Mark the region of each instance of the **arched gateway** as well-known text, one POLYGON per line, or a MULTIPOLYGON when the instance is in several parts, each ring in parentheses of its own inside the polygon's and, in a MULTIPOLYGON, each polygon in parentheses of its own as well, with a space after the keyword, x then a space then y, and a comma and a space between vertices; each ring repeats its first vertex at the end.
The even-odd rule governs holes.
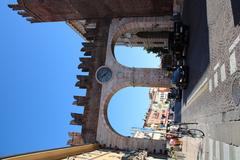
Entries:
MULTIPOLYGON (((84 47, 80 50, 84 51, 86 56, 91 56, 91 58, 81 58, 80 61, 82 62, 79 66, 83 71, 87 71, 91 74, 88 76, 78 76, 79 81, 76 85, 82 88, 87 88, 87 93, 87 97, 75 97, 76 101, 74 104, 84 105, 86 112, 80 116, 73 116, 76 122, 81 121, 77 123, 72 122, 72 124, 78 124, 83 126, 82 134, 83 138, 86 142, 92 142, 96 141, 103 145, 111 148, 128 149, 132 150, 135 149, 147 149, 150 151, 159 151, 165 149, 165 141, 159 140, 151 140, 135 138, 124 137, 115 132, 108 121, 107 112, 108 103, 113 95, 119 90, 125 87, 131 86, 154 87, 170 87, 170 80, 164 70, 160 69, 138 68, 129 68, 118 63, 114 56, 113 50, 115 43, 126 43, 124 42, 119 42, 118 39, 122 34, 129 33, 133 31, 146 29, 145 31, 151 30, 153 26, 158 26, 153 29, 160 31, 170 31, 172 24, 170 20, 170 16, 165 16, 163 17, 141 17, 131 18, 113 19, 108 23, 109 27, 104 31, 107 32, 104 42, 101 36, 101 42, 98 42, 98 38, 94 37, 86 43, 83 43, 84 47), (94 101, 98 96, 99 100, 94 106, 95 110, 88 104, 94 101), (94 66, 98 57, 102 61, 101 65, 94 66), (89 116, 93 117, 92 111, 95 115, 94 119, 89 119, 89 116), (85 99, 89 99, 85 104, 81 104, 85 99), (99 86, 99 91, 96 93, 96 86, 99 86), (88 93, 92 93, 93 91, 94 95, 90 96, 88 93), (97 50, 103 49, 105 50, 101 52, 97 50), (97 128, 88 128, 93 126, 97 128), (91 66, 89 62, 93 62, 91 66), (96 109, 98 110, 98 116, 97 114, 96 109), (105 42, 105 45, 101 44, 105 42), (97 83, 95 83, 95 78, 97 83)), ((79 30, 82 29, 86 29, 80 34, 87 35, 86 27, 87 23, 86 21, 81 22, 71 21, 68 23, 74 28, 79 30)), ((90 26, 97 26, 98 23, 94 24, 87 24, 90 26)), ((162 40, 162 37, 156 40, 162 40)), ((100 34, 104 34, 103 30, 100 34)), ((107 26, 105 24, 103 28, 107 26)))
POLYGON ((170 17, 177 9, 181 9, 182 0, 137 0, 114 0, 113 4, 106 0, 94 0, 90 1, 86 0, 62 0, 57 2, 49 0, 18 0, 18 4, 8 5, 14 10, 20 10, 18 13, 32 22, 42 22, 65 21, 87 41, 83 43, 83 48, 81 49, 86 57, 80 58, 81 63, 78 67, 84 72, 89 72, 88 76, 84 75, 77 76, 78 81, 76 87, 87 89, 86 96, 74 96, 75 100, 73 104, 84 107, 84 114, 72 113, 73 120, 69 123, 73 125, 82 125, 82 133, 68 133, 73 138, 69 140, 68 144, 73 145, 79 145, 85 143, 95 143, 97 142, 103 146, 125 150, 130 149, 147 149, 152 152, 158 152, 164 149, 166 144, 162 141, 124 137, 115 132, 112 128, 107 117, 107 110, 108 104, 111 98, 116 92, 122 88, 130 86, 157 87, 169 87, 170 83, 170 79, 166 75, 165 71, 160 69, 130 68, 124 66, 118 63, 114 57, 114 45, 117 44, 139 46, 146 46, 167 45, 166 34, 172 30, 172 23, 170 17), (147 35, 156 35, 151 37, 147 35))
POLYGON ((165 149, 165 141, 159 140, 152 140, 136 138, 132 138, 122 136, 115 132, 108 121, 107 114, 107 110, 108 104, 112 96, 119 90, 125 87, 131 86, 154 87, 170 87, 170 80, 164 70, 160 69, 133 68, 126 67, 118 63, 114 57, 113 50, 113 44, 117 43, 117 39, 123 34, 133 30, 139 30, 145 27, 145 30, 150 29, 154 26, 159 23, 158 30, 170 29, 171 23, 169 16, 160 18, 154 17, 128 18, 118 19, 113 19, 110 25, 107 43, 106 53, 106 57, 104 65, 97 70, 96 75, 97 80, 102 84, 102 89, 101 94, 99 115, 97 133, 97 140, 100 144, 104 144, 108 147, 113 147, 121 149, 129 149, 134 150, 139 149, 143 149, 147 148, 148 150, 153 152, 153 150, 158 151, 165 149), (104 72, 101 77, 101 69, 105 68, 110 70, 104 72), (101 82, 101 78, 102 79, 106 80, 103 82, 101 82))

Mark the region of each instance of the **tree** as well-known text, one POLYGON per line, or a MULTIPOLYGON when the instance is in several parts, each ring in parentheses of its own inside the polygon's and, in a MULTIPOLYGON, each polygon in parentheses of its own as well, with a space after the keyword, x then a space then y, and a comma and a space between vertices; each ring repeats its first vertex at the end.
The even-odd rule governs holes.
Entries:
POLYGON ((161 47, 144 47, 144 51, 145 50, 148 52, 146 53, 151 53, 156 54, 156 57, 160 57, 164 54, 165 54, 169 53, 168 49, 161 47))

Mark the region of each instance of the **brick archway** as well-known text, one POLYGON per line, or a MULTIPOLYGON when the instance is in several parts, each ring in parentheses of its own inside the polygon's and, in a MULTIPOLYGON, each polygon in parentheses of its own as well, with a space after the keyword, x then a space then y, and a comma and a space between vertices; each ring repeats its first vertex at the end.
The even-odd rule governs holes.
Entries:
MULTIPOLYGON (((152 140, 129 138, 121 136, 114 131, 109 124, 105 112, 112 95, 122 88, 129 86, 162 87, 169 87, 170 81, 163 70, 159 69, 132 68, 126 67, 118 63, 114 57, 114 46, 122 34, 131 31, 143 31, 156 28, 167 31, 171 31, 172 22, 170 21, 170 17, 176 10, 177 2, 183 0, 168 0, 156 1, 140 0, 137 6, 134 0, 125 1, 123 0, 118 0, 114 3, 110 3, 106 0, 102 1, 95 0, 86 6, 88 0, 80 1, 63 1, 58 3, 48 0, 43 1, 39 0, 30 1, 24 0, 20 0, 16 3, 8 6, 14 10, 20 10, 19 14, 24 17, 28 17, 27 20, 33 23, 38 22, 42 22, 65 21, 84 38, 87 42, 83 44, 82 50, 87 57, 80 59, 81 63, 78 67, 84 72, 88 72, 89 76, 83 75, 77 76, 78 81, 75 86, 87 90, 86 96, 75 96, 74 104, 78 106, 84 106, 84 114, 79 114, 75 113, 71 114, 73 118, 70 124, 77 125, 82 125, 82 130, 81 135, 85 143, 94 143, 97 141, 102 144, 123 149, 147 149, 152 152, 161 150, 165 148, 165 141, 160 142, 152 140), (108 67, 113 71, 113 76, 112 80, 105 84, 101 85, 96 81, 95 76, 97 69, 104 65, 108 67), (125 17, 133 17, 131 18, 123 18, 125 17)), ((80 134, 69 134, 73 137, 80 137, 80 134)), ((74 140, 69 142, 73 145, 77 145, 74 140)))
POLYGON ((165 145, 165 141, 161 140, 155 140, 141 139, 125 137, 116 132, 111 126, 108 120, 107 114, 107 110, 110 100, 115 93, 121 89, 130 86, 153 87, 170 87, 170 79, 167 75, 165 71, 161 69, 141 68, 132 68, 124 66, 118 63, 114 56, 112 52, 112 45, 114 41, 114 37, 124 32, 123 27, 116 29, 118 25, 126 26, 133 23, 122 23, 125 22, 129 22, 130 20, 134 21, 134 19, 123 20, 123 22, 116 19, 113 20, 110 26, 107 45, 106 52, 105 66, 109 67, 112 71, 113 75, 112 79, 108 82, 102 84, 102 87, 100 103, 98 123, 97 134, 97 141, 101 144, 103 144, 109 147, 116 147, 122 149, 131 149, 133 150, 138 148, 143 149, 148 148, 149 151, 153 152, 154 150, 157 151, 164 149, 165 145))
POLYGON ((157 32, 161 31, 168 32, 172 31, 173 22, 170 20, 171 16, 164 16, 160 17, 143 17, 133 18, 113 19, 112 21, 110 30, 112 29, 116 30, 110 34, 109 35, 109 40, 111 40, 111 47, 113 55, 115 55, 114 52, 114 48, 116 44, 126 44, 125 40, 121 37, 126 33, 132 33, 135 35, 131 39, 132 42, 133 40, 134 46, 139 46, 143 47, 147 45, 150 46, 156 46, 160 44, 158 43, 154 44, 155 41, 159 42, 159 41, 167 43, 166 38, 167 37, 161 37, 163 38, 158 37, 158 39, 154 38, 148 38, 148 39, 137 36, 136 32, 140 32, 145 31, 145 32, 149 31, 153 32, 157 32), (137 45, 138 42, 142 42, 138 44, 137 45))

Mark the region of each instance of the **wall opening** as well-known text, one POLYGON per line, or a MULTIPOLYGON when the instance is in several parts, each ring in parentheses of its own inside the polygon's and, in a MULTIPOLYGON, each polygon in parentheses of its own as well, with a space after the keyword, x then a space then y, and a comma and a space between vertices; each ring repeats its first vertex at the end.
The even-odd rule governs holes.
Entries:
POLYGON ((164 88, 159 88, 137 87, 127 87, 117 92, 112 98, 109 103, 108 108, 107 114, 108 116, 108 120, 112 128, 118 133, 124 136, 130 137, 150 139, 160 140, 165 138, 166 127, 169 120, 168 118, 170 113, 169 111, 170 103, 167 99, 167 95, 170 89, 164 88))
MULTIPOLYGON (((143 48, 145 47, 133 47, 120 45, 116 45, 114 49, 115 50, 114 54, 117 61, 121 64, 128 67, 145 68, 159 68, 160 64, 160 58, 155 56, 158 54, 147 53, 147 51, 143 48)), ((139 42, 140 45, 143 42, 139 42)))

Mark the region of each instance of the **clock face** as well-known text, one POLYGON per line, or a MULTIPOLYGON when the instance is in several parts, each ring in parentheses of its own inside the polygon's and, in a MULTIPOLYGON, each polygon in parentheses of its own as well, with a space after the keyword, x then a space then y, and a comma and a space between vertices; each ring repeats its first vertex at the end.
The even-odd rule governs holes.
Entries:
POLYGON ((97 70, 96 76, 96 78, 100 83, 104 83, 109 81, 112 77, 112 73, 111 69, 105 66, 101 67, 97 70))

